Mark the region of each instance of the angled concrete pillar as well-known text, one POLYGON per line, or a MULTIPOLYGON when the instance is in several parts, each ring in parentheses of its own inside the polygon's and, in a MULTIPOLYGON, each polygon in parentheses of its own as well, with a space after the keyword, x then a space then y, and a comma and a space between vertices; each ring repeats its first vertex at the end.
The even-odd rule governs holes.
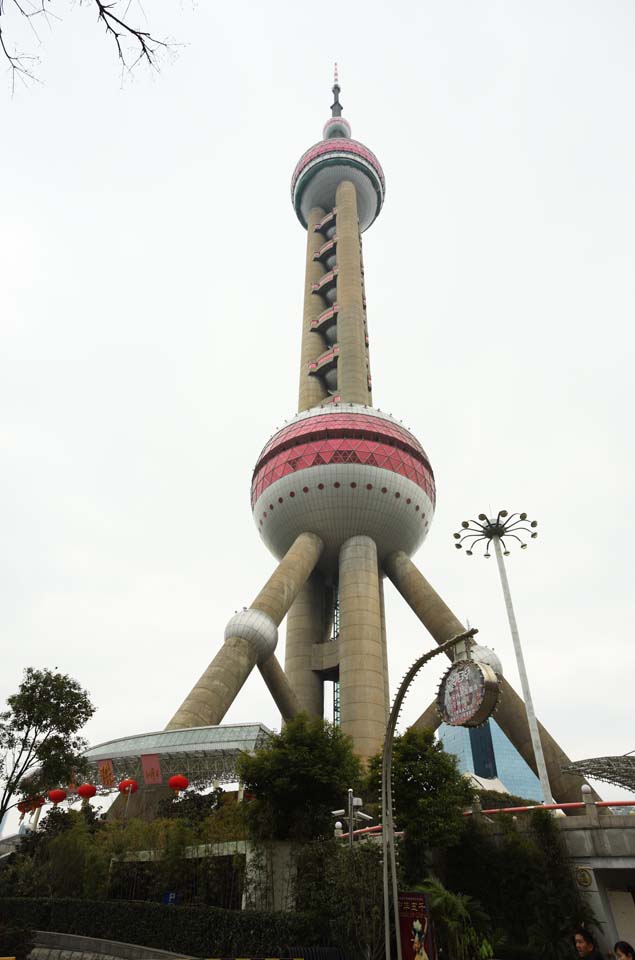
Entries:
POLYGON ((355 536, 344 543, 339 553, 340 651, 339 675, 340 679, 340 722, 342 731, 354 739, 356 753, 365 761, 383 748, 386 725, 385 676, 376 544, 369 537, 355 536))
MULTIPOLYGON (((314 534, 306 533, 298 537, 254 601, 250 609, 238 614, 230 620, 226 632, 224 644, 165 729, 219 724, 256 663, 264 664, 272 655, 277 642, 277 628, 319 559, 323 546, 321 539, 314 534)), ((293 708, 287 681, 283 683, 273 663, 264 668, 266 680, 276 691, 275 697, 284 707, 285 712, 293 708)))

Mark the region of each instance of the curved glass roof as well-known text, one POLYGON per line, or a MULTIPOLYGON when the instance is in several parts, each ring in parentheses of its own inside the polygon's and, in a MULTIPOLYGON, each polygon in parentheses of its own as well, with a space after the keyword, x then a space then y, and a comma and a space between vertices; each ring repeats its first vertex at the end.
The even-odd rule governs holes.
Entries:
POLYGON ((240 725, 224 725, 167 730, 149 733, 142 733, 105 742, 89 748, 84 755, 88 761, 96 762, 101 759, 113 759, 117 757, 138 756, 148 754, 203 752, 229 751, 252 752, 260 747, 272 732, 263 725, 255 723, 240 725))
POLYGON ((224 725, 167 730, 133 735, 104 742, 89 748, 84 755, 93 773, 99 775, 100 765, 107 763, 112 770, 113 784, 103 784, 111 788, 115 782, 128 776, 144 783, 141 757, 158 757, 162 782, 177 773, 187 776, 193 786, 204 786, 217 782, 237 782, 236 761, 241 753, 252 753, 263 746, 271 735, 271 731, 261 723, 224 725))

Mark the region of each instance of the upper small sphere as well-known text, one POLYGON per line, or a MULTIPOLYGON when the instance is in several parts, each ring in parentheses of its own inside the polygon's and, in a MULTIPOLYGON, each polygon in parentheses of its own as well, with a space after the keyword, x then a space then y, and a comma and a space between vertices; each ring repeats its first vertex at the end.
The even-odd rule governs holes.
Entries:
POLYGON ((327 213, 335 207, 337 185, 346 180, 352 182, 356 188, 359 226, 361 231, 366 230, 376 218, 382 208, 385 191, 385 180, 382 168, 374 154, 360 142, 351 139, 351 125, 342 115, 342 105, 339 100, 340 88, 336 63, 333 89, 334 101, 331 107, 332 114, 323 128, 323 140, 305 152, 296 166, 291 182, 291 198, 297 216, 306 229, 311 208, 320 207, 327 213))
POLYGON ((338 138, 351 138, 351 127, 348 121, 342 116, 329 118, 323 128, 323 139, 338 138))
MULTIPOLYGON (((376 157, 366 146, 346 136, 332 136, 313 145, 305 152, 296 166, 291 182, 291 195, 296 215, 306 229, 310 210, 314 207, 320 207, 326 211, 333 210, 337 186, 344 180, 350 180, 356 188, 359 224, 362 232, 372 224, 382 208, 385 192, 385 180, 383 171, 376 157)), ((331 118, 340 124, 343 118, 331 118)))

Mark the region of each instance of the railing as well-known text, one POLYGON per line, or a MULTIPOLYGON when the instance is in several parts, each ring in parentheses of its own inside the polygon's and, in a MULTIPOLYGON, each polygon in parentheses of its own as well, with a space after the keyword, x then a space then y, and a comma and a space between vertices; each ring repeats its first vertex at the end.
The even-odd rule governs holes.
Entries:
MULTIPOLYGON (((505 813, 515 813, 530 812, 536 810, 563 810, 582 809, 586 807, 587 803, 581 801, 559 804, 540 804, 525 806, 510 807, 486 809, 479 812, 485 815, 493 815, 505 813)), ((620 801, 597 801, 587 804, 598 808, 635 806, 635 800, 620 801)), ((463 813, 464 817, 473 815, 474 810, 468 810, 463 813)))

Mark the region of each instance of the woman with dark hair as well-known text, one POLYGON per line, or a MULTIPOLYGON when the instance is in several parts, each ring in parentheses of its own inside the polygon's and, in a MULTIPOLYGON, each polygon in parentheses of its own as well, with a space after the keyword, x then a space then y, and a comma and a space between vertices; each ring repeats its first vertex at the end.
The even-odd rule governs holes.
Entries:
POLYGON ((592 935, 589 931, 584 928, 579 928, 574 933, 573 939, 575 948, 578 955, 583 960, 603 960, 602 956, 592 935))
POLYGON ((617 959, 618 960, 635 960, 635 950, 627 941, 618 941, 615 945, 614 949, 617 959))

